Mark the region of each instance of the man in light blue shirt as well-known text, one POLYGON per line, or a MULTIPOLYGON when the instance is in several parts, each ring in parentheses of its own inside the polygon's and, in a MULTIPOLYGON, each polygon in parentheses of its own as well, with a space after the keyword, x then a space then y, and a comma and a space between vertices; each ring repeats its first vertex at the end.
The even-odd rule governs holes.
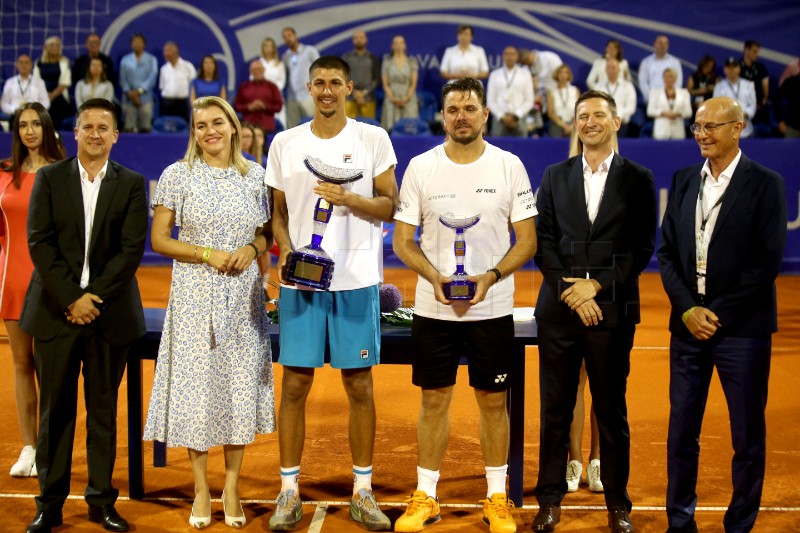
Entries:
POLYGON ((312 46, 299 43, 295 29, 288 27, 283 29, 282 36, 287 49, 282 56, 282 61, 288 73, 288 81, 286 85, 286 111, 287 129, 299 125, 302 118, 314 116, 314 103, 309 93, 307 85, 309 68, 314 61, 320 57, 319 52, 312 46))
POLYGON ((646 103, 649 99, 650 91, 654 88, 659 88, 664 86, 663 79, 663 72, 668 68, 675 70, 677 77, 675 87, 683 87, 683 75, 681 63, 678 58, 669 54, 669 40, 667 36, 662 34, 657 36, 654 42, 654 53, 644 58, 641 63, 638 73, 639 89, 646 103))
POLYGON ((124 132, 150 132, 153 116, 153 93, 158 75, 158 63, 156 57, 145 51, 146 40, 143 34, 135 33, 130 40, 132 52, 123 57, 120 64, 120 86, 122 90, 122 103, 124 119, 124 132))

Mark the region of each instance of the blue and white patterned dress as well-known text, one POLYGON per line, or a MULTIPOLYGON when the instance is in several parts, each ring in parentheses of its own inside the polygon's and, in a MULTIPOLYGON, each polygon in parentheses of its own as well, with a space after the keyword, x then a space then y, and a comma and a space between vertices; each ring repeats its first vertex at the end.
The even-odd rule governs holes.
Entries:
MULTIPOLYGON (((263 289, 257 261, 239 275, 220 274, 208 264, 174 261, 170 294, 158 356, 144 438, 203 451, 222 444, 245 444, 253 441, 256 433, 269 433, 275 430, 272 364, 263 289)), ((175 223, 180 229, 178 239, 198 246, 198 254, 205 246, 232 252, 252 241, 256 230, 269 219, 263 167, 253 164, 245 177, 233 168, 217 170, 198 158, 191 170, 186 162, 175 163, 166 168, 160 178, 151 206, 162 205, 175 212, 175 223)))

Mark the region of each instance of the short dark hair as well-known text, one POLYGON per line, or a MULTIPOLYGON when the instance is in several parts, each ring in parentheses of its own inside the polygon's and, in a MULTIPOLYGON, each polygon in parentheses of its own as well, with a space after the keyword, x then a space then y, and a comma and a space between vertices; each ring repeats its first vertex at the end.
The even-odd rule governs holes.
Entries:
POLYGON ((136 38, 141 38, 146 45, 146 41, 147 42, 145 37, 143 33, 139 32, 136 32, 132 34, 130 41, 131 42, 136 38))
POLYGON ((575 104, 574 113, 577 119, 577 111, 578 105, 584 101, 595 98, 599 98, 605 100, 611 110, 613 118, 617 116, 617 106, 613 97, 605 92, 597 90, 588 90, 580 95, 575 104))
POLYGON ((456 91, 467 93, 474 92, 484 109, 487 105, 486 92, 481 82, 473 77, 466 77, 447 82, 442 88, 441 93, 442 107, 444 107, 444 103, 446 98, 449 93, 456 91))
POLYGON ((761 43, 755 40, 746 40, 744 44, 744 49, 750 49, 754 47, 762 48, 761 47, 761 43))
POLYGON ((114 129, 117 129, 117 107, 112 101, 102 98, 92 98, 87 100, 78 108, 77 115, 78 121, 82 113, 91 109, 97 109, 109 111, 113 118, 114 129))
POLYGON ((472 36, 474 36, 474 28, 470 25, 459 25, 457 33, 461 33, 462 31, 469 30, 472 36))
POLYGON ((309 81, 312 79, 314 70, 319 69, 331 69, 340 70, 345 75, 346 81, 350 81, 350 68, 348 63, 344 60, 337 56, 327 55, 329 56, 321 56, 313 62, 309 68, 309 81))

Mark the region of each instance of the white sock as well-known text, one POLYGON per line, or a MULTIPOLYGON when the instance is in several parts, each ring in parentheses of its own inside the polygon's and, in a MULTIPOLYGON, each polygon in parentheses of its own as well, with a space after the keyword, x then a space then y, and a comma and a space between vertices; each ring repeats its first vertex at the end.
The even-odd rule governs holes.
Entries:
POLYGON ((418 480, 417 491, 423 491, 430 497, 436 497, 436 487, 440 476, 440 472, 425 469, 418 466, 417 468, 418 480))
POLYGON ((281 492, 292 490, 294 491, 295 495, 299 495, 299 481, 300 465, 294 467, 286 468, 281 467, 281 492))
POLYGON ((360 489, 364 489, 372 491, 371 481, 372 475, 372 465, 361 467, 353 465, 353 476, 354 480, 353 495, 357 495, 360 489))
POLYGON ((506 481, 508 465, 506 465, 495 467, 486 466, 485 469, 488 488, 487 491, 487 498, 497 493, 506 494, 506 481))

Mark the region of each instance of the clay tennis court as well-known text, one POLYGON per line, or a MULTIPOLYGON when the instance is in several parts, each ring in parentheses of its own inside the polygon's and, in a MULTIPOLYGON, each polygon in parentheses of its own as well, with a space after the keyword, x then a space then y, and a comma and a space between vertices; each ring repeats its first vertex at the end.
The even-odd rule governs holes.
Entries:
MULTIPOLYGON (((628 402, 631 433, 631 472, 629 491, 634 507, 632 518, 639 532, 663 532, 667 526, 664 504, 666 485, 666 442, 668 411, 668 302, 657 274, 645 274, 642 280, 642 322, 637 330, 628 385, 628 402)), ((800 532, 800 276, 783 276, 778 280, 779 332, 774 338, 768 411, 767 469, 761 511, 754 532, 800 532)), ((324 533, 364 531, 347 517, 352 485, 347 432, 347 402, 337 370, 318 370, 308 403, 307 436, 300 481, 305 515, 297 531, 324 533)), ((374 490, 393 522, 403 511, 402 501, 416 486, 416 422, 419 406, 419 391, 410 384, 411 367, 387 365, 374 369, 378 418, 374 463, 374 490)), ((488 532, 476 502, 485 497, 485 480, 479 444, 477 408, 463 368, 459 375, 451 413, 451 435, 438 490, 444 519, 426 530, 433 532, 488 532)), ((116 507, 131 524, 133 532, 187 531, 194 488, 186 450, 169 449, 167 468, 151 467, 152 443, 146 443, 146 498, 142 502, 128 499, 128 469, 126 380, 120 388, 118 428, 118 455, 114 478, 121 493, 116 507)), ((722 517, 731 492, 730 465, 732 454, 725 398, 715 377, 712 384, 702 436, 697 522, 701 532, 722 532, 722 517)), ((13 393, 13 367, 4 328, 0 324, 0 372, 4 377, 0 393, 0 531, 22 531, 35 514, 34 496, 39 490, 35 478, 12 478, 7 474, 21 447, 13 393)), ((261 435, 246 449, 240 491, 248 521, 245 531, 264 531, 280 486, 277 435, 261 435)), ((538 466, 539 406, 537 348, 527 349, 524 506, 517 510, 518 531, 528 530, 536 510, 533 494, 538 466)), ((102 531, 99 525, 88 522, 82 495, 87 477, 84 448, 86 419, 80 407, 76 433, 72 491, 64 509, 64 525, 58 531, 102 531)), ((559 532, 608 531, 603 497, 584 488, 566 497, 559 532)), ((138 274, 145 306, 165 307, 168 299, 170 268, 142 267, 138 274)), ((218 501, 224 478, 221 448, 210 452, 209 475, 214 499, 211 531, 230 531, 223 523, 222 504, 218 501)), ((533 306, 540 276, 531 272, 517 273, 516 306, 533 306)), ((400 269, 386 271, 386 281, 397 285, 411 304, 417 276, 400 269)), ((149 396, 153 363, 145 362, 145 397, 149 396)), ((584 437, 585 463, 588 456, 588 422, 584 437)), ((281 365, 275 365, 278 399, 281 365)))

